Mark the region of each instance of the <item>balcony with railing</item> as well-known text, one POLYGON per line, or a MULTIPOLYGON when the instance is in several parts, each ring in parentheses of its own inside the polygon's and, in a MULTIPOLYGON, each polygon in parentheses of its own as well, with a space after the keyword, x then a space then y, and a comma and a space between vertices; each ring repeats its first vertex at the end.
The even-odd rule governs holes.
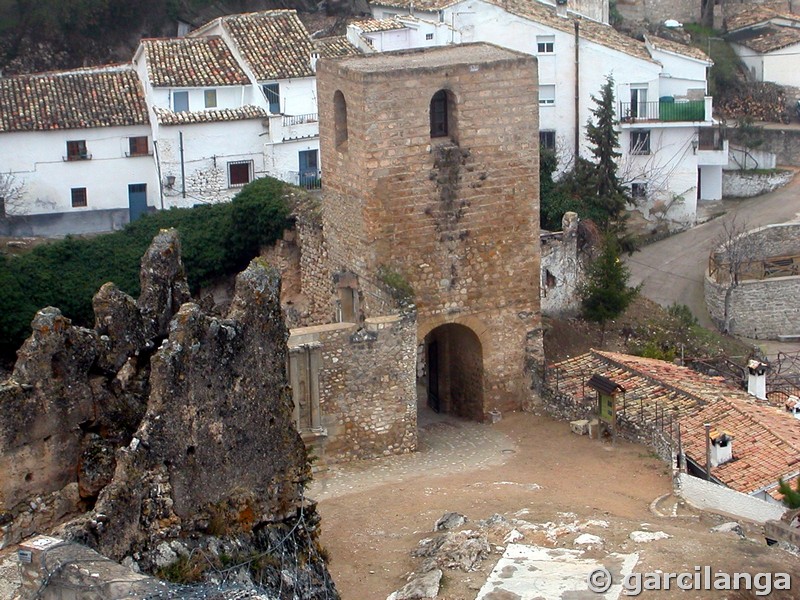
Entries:
POLYGON ((269 117, 269 124, 268 126, 271 140, 278 143, 284 141, 311 138, 319 136, 318 113, 307 113, 309 114, 291 115, 273 115, 269 117))
POLYGON ((664 99, 654 102, 620 102, 618 116, 622 124, 665 123, 696 122, 711 121, 712 109, 712 97, 708 96, 701 100, 685 100, 664 99))
POLYGON ((285 173, 282 179, 297 186, 307 190, 320 190, 322 187, 321 170, 310 169, 301 172, 295 171, 290 171, 285 173))

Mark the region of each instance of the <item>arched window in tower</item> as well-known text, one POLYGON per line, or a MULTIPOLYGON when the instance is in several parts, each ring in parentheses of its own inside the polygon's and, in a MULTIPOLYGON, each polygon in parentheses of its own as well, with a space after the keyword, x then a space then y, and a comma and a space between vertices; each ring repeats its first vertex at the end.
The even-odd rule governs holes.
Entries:
POLYGON ((334 95, 334 117, 335 139, 335 144, 337 149, 342 150, 346 149, 346 143, 348 139, 347 110, 346 102, 343 93, 338 89, 334 95))
POLYGON ((449 110, 448 94, 446 90, 439 90, 433 96, 430 103, 430 134, 432 138, 437 137, 444 137, 448 136, 449 130, 449 122, 448 116, 449 110))

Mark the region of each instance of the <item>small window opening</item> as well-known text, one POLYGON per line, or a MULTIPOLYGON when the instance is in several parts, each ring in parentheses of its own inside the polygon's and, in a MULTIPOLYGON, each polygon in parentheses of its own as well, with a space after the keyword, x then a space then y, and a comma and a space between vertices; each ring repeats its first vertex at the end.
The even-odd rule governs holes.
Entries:
POLYGON ((345 98, 342 92, 337 90, 334 95, 334 112, 335 144, 338 150, 342 150, 347 149, 345 145, 348 139, 347 107, 345 98))
POLYGON ((446 90, 439 90, 433 96, 430 103, 430 134, 432 138, 439 137, 444 137, 448 136, 448 96, 446 90))

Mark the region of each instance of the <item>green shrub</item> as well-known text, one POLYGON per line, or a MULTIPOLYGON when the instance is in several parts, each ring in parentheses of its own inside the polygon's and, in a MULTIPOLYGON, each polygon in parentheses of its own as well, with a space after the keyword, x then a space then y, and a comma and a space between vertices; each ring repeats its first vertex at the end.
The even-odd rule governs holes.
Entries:
POLYGON ((183 209, 172 209, 145 215, 121 231, 88 238, 69 238, 38 246, 26 254, 4 258, 0 263, 0 353, 9 358, 30 332, 30 323, 36 311, 45 306, 56 306, 77 324, 93 326, 92 297, 103 283, 113 281, 124 291, 135 297, 139 294, 140 259, 160 229, 175 228, 180 232, 183 260, 192 292, 222 276, 241 270, 259 251, 260 246, 274 243, 289 224, 290 209, 285 200, 285 183, 265 177, 246 185, 231 202, 183 209))

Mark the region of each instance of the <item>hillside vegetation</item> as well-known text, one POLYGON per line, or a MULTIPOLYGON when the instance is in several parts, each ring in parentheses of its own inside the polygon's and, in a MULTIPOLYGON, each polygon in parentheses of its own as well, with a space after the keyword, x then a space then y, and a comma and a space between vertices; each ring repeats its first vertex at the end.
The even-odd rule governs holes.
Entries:
POLYGON ((261 245, 272 245, 290 224, 286 184, 272 178, 261 178, 245 186, 231 202, 190 208, 165 210, 144 216, 121 231, 88 238, 69 238, 38 246, 19 256, 0 256, 0 359, 9 359, 30 332, 30 324, 36 311, 47 306, 56 306, 78 325, 93 326, 92 297, 105 282, 112 281, 125 292, 135 297, 139 294, 140 259, 158 231, 165 228, 176 228, 180 234, 183 259, 193 293, 216 278, 238 272, 259 252, 261 245))

